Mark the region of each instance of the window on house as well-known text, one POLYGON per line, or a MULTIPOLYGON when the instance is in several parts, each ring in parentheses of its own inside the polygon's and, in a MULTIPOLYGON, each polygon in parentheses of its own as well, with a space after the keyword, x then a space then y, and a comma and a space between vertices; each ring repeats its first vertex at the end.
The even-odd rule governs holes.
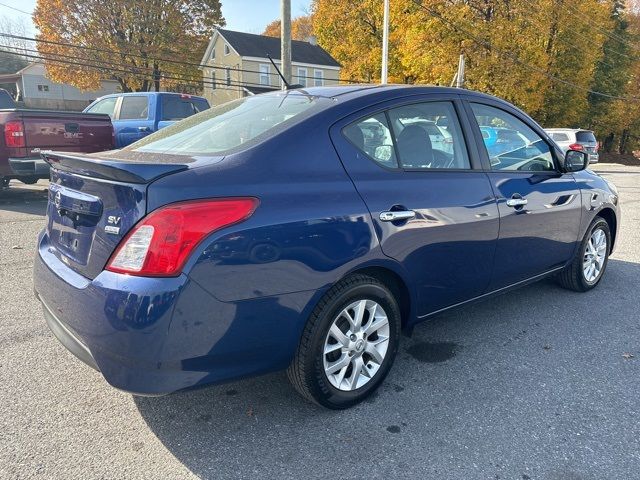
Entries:
POLYGON ((215 71, 211 73, 211 89, 215 89, 217 88, 216 81, 216 75, 215 71))
POLYGON ((323 86, 324 82, 323 74, 323 70, 319 70, 317 69, 315 70, 314 71, 314 85, 317 86, 323 86))
POLYGON ((260 77, 260 84, 263 85, 270 85, 270 66, 267 64, 261 64, 259 65, 260 77))
POLYGON ((49 92, 49 86, 47 85, 43 85, 39 84, 37 87, 38 91, 43 92, 49 92))
POLYGON ((231 52, 230 53, 230 49, 229 45, 225 44, 224 47, 224 53, 225 55, 229 55, 231 52))
POLYGON ((231 69, 227 67, 225 71, 226 73, 226 85, 229 86, 231 85, 231 69))
POLYGON ((298 68, 297 79, 297 83, 305 87, 307 86, 307 69, 305 68, 298 68))
POLYGON ((210 55, 211 60, 214 60, 215 58, 216 51, 215 47, 213 47, 211 53, 211 57, 210 55))

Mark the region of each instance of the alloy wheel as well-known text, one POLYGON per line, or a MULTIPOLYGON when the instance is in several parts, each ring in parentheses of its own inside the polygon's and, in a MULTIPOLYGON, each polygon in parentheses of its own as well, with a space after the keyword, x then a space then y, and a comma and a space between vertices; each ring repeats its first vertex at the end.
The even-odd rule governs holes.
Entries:
POLYGON ((592 232, 584 254, 583 263, 583 274, 586 281, 592 283, 596 281, 602 273, 607 253, 607 238, 605 233, 601 228, 597 228, 592 232))
POLYGON ((324 343, 323 362, 325 374, 332 386, 342 391, 350 391, 358 389, 366 384, 376 375, 382 364, 388 351, 390 330, 388 317, 382 306, 372 300, 364 299, 353 302, 341 311, 334 320, 330 327, 324 343))

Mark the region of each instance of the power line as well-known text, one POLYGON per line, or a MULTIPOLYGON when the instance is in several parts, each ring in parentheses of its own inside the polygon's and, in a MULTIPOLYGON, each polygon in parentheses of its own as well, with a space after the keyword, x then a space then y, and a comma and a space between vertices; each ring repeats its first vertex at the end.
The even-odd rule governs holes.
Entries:
POLYGON ((464 34, 475 43, 491 52, 498 52, 510 59, 514 62, 528 69, 542 74, 552 80, 579 90, 584 91, 593 95, 601 96, 613 99, 632 101, 640 101, 639 97, 626 97, 608 94, 601 92, 595 91, 587 87, 583 87, 561 78, 554 76, 543 69, 529 64, 522 61, 516 56, 499 48, 492 45, 466 30, 461 28, 436 11, 422 4, 417 0, 411 0, 414 4, 428 12, 433 17, 438 19, 443 23, 451 30, 464 34))
MULTIPOLYGON (((157 57, 153 57, 127 52, 111 51, 99 48, 82 45, 78 45, 64 42, 60 42, 4 33, 0 32, 0 37, 6 37, 15 39, 31 41, 42 44, 54 45, 74 48, 84 50, 94 51, 105 54, 118 55, 124 55, 130 57, 144 59, 148 61, 176 64, 201 68, 205 68, 219 70, 226 70, 233 67, 204 64, 157 57)), ((277 73, 256 71, 257 70, 241 69, 237 68, 233 71, 245 73, 267 74, 273 76, 278 76, 277 73)), ((362 80, 338 79, 337 82, 354 83, 364 83, 362 80)), ((296 76, 297 78, 316 79, 314 76, 296 76)), ((181 55, 181 52, 170 52, 174 54, 181 55)))
MULTIPOLYGON (((117 62, 101 60, 86 60, 83 62, 63 60, 68 59, 77 60, 77 57, 58 53, 41 53, 36 50, 23 47, 13 47, 6 45, 0 45, 0 48, 19 50, 25 52, 35 53, 39 54, 30 57, 47 60, 60 60, 60 62, 103 70, 135 74, 139 76, 152 77, 157 73, 152 67, 140 66, 131 66, 125 69, 117 62)), ((202 79, 202 77, 163 69, 160 73, 163 79, 178 79, 191 81, 197 83, 201 82, 219 85, 227 85, 226 81, 221 83, 202 79)), ((265 85, 251 82, 242 82, 230 81, 234 86, 265 87, 265 85)), ((25 54, 23 56, 29 57, 31 55, 25 54)), ((15 55, 22 55, 16 52, 15 55)))
MULTIPOLYGON (((13 51, 0 50, 0 52, 23 57, 50 62, 54 64, 84 66, 97 69, 107 69, 124 73, 139 78, 149 79, 149 75, 125 69, 118 69, 92 64, 88 64, 80 62, 75 62, 53 58, 35 55, 26 54, 13 51)), ((226 82, 216 82, 205 80, 201 80, 198 82, 190 84, 196 86, 200 83, 214 86, 218 89, 223 90, 242 92, 245 85, 237 82, 232 82, 229 84, 226 82), (224 88, 229 86, 235 86, 239 88, 224 88)), ((183 81, 190 81, 186 78, 182 77, 174 77, 164 76, 165 79, 183 81)))
POLYGON ((31 16, 33 14, 25 11, 9 5, 2 3, 0 3, 0 6, 2 6, 18 12, 24 14, 31 16))

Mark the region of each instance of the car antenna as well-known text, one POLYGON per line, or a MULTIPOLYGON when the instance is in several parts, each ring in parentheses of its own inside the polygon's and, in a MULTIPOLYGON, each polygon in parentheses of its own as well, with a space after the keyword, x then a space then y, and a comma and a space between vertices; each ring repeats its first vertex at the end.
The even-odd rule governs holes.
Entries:
POLYGON ((289 84, 277 66, 270 54, 267 54, 267 58, 268 58, 283 82, 287 90, 289 90, 299 88, 304 88, 304 86, 300 84, 289 84))

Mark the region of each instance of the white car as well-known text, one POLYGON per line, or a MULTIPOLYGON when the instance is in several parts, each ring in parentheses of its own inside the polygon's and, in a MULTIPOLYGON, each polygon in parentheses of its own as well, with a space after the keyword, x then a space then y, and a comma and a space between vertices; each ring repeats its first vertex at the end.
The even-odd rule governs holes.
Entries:
POLYGON ((589 154, 589 159, 590 163, 597 163, 599 159, 598 148, 598 143, 593 131, 582 129, 554 128, 549 128, 544 130, 551 138, 562 150, 565 155, 568 150, 575 150, 582 151, 589 154))

